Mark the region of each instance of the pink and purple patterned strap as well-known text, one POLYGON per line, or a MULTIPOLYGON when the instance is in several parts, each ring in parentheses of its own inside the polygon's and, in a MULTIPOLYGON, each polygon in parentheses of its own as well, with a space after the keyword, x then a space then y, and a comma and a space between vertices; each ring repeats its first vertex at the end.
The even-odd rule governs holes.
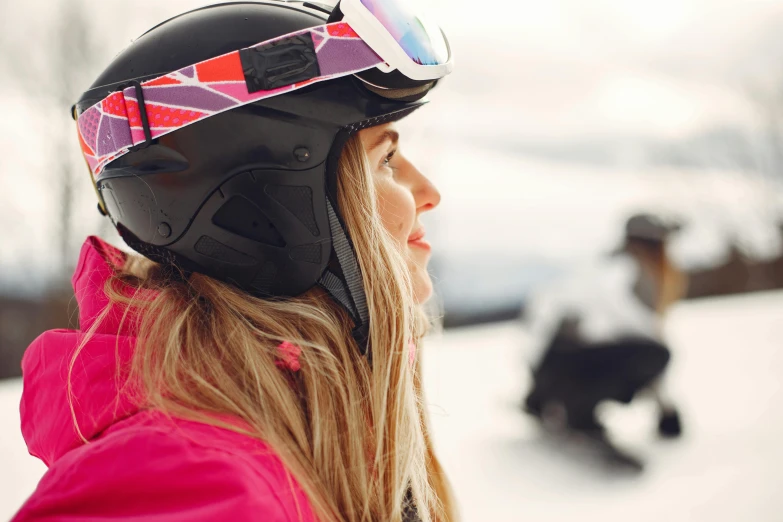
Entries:
MULTIPOLYGON (((151 140, 214 115, 260 100, 295 90, 310 84, 356 73, 377 66, 383 61, 355 32, 346 22, 338 22, 308 29, 257 44, 250 49, 309 33, 315 50, 320 76, 269 90, 249 92, 240 57, 241 50, 210 59, 144 82, 140 84, 151 140)), ((147 142, 137 95, 137 86, 131 86, 115 92, 82 113, 77 120, 79 140, 85 158, 93 174, 97 179, 107 164, 125 154, 133 147, 147 142)))

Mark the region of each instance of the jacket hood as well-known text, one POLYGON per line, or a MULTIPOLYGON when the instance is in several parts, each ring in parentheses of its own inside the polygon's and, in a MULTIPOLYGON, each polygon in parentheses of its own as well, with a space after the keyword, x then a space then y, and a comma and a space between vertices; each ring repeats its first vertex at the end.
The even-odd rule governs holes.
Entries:
POLYGON ((83 246, 72 282, 79 309, 79 330, 53 330, 45 332, 32 343, 25 353, 22 364, 23 378, 23 393, 20 405, 22 432, 30 453, 49 466, 66 453, 82 445, 85 440, 93 439, 116 422, 138 412, 138 394, 128 382, 128 369, 135 343, 134 322, 127 318, 123 321, 123 311, 114 305, 102 321, 96 321, 110 302, 104 291, 104 285, 114 272, 125 264, 126 257, 124 253, 95 237, 89 237, 83 246), (94 333, 79 350, 88 331, 94 333))

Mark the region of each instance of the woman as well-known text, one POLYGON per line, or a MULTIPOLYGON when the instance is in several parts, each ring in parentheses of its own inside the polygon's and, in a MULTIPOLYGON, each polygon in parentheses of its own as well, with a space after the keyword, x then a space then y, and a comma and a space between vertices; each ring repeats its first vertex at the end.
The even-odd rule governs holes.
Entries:
POLYGON ((346 0, 329 14, 316 5, 268 2, 223 4, 186 13, 152 29, 119 55, 74 107, 80 142, 98 190, 101 211, 108 215, 126 242, 145 257, 124 254, 93 237, 86 242, 73 281, 79 307, 81 331, 51 331, 38 338, 25 355, 22 427, 30 451, 50 468, 15 520, 104 520, 445 521, 457 518, 445 476, 432 450, 415 348, 427 328, 420 306, 432 293, 426 266, 431 252, 418 218, 439 204, 438 190, 401 154, 395 122, 422 105, 421 99, 452 66, 443 33, 405 34, 406 49, 418 44, 415 54, 397 50, 390 26, 423 28, 383 14, 404 12, 391 6, 346 0))

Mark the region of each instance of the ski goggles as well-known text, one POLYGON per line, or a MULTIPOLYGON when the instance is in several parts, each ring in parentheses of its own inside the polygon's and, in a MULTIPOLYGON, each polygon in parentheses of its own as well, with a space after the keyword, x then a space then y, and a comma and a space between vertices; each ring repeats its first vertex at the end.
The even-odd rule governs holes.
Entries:
MULTIPOLYGON (((414 86, 440 79, 452 71, 453 63, 448 42, 443 32, 424 16, 416 15, 408 0, 342 0, 336 9, 342 10, 342 20, 302 30, 200 62, 149 80, 132 81, 78 115, 77 126, 80 144, 90 170, 97 179, 109 163, 130 152, 149 146, 153 140, 214 115, 254 102, 293 91, 315 83, 361 73, 375 68, 384 73, 398 71, 414 86)), ((372 86, 378 89, 404 88, 397 74, 373 74, 372 86), (384 85, 384 77, 394 78, 393 85, 384 85)))
POLYGON ((448 42, 442 30, 427 15, 417 12, 413 5, 413 0, 342 0, 337 7, 344 15, 343 20, 349 23, 359 35, 385 62, 377 67, 384 72, 398 70, 407 77, 414 80, 433 80, 441 78, 451 72, 453 64, 448 42))

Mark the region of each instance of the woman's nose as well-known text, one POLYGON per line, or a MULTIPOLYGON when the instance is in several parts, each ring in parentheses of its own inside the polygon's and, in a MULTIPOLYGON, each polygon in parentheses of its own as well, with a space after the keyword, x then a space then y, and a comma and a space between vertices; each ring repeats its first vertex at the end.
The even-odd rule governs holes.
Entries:
POLYGON ((423 181, 421 190, 419 192, 419 198, 415 197, 417 205, 417 210, 419 213, 428 211, 433 209, 439 205, 441 200, 441 194, 431 181, 423 175, 421 175, 423 181))
POLYGON ((431 210, 437 207, 442 199, 439 191, 430 180, 415 167, 412 163, 408 162, 411 189, 418 214, 431 210))

